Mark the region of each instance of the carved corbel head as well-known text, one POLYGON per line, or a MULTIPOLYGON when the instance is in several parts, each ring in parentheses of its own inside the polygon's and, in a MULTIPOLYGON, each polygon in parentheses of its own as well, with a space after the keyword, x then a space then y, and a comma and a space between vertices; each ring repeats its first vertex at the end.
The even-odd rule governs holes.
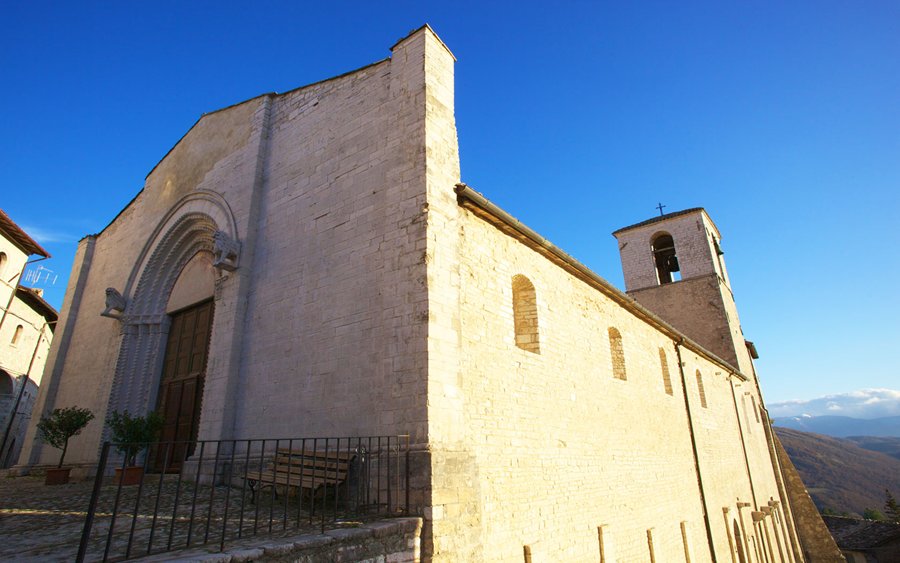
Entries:
POLYGON ((106 289, 105 310, 100 314, 103 316, 120 320, 127 304, 126 298, 117 290, 114 288, 110 287, 106 289))
POLYGON ((213 266, 221 270, 233 271, 237 270, 241 246, 240 242, 231 238, 228 234, 220 230, 215 232, 214 237, 214 258, 213 266))

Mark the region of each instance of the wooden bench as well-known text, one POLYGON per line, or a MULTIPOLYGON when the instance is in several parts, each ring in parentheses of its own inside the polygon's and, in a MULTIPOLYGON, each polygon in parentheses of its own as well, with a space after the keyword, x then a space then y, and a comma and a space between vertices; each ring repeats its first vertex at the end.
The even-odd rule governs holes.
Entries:
MULTIPOLYGON (((251 491, 251 502, 255 503, 256 490, 268 487, 283 486, 287 489, 293 487, 308 491, 313 495, 324 487, 331 486, 336 487, 346 481, 352 464, 358 453, 354 451, 294 450, 279 448, 271 460, 268 467, 261 471, 248 471, 245 475, 245 479, 251 491)), ((274 493, 277 499, 277 488, 274 493)))

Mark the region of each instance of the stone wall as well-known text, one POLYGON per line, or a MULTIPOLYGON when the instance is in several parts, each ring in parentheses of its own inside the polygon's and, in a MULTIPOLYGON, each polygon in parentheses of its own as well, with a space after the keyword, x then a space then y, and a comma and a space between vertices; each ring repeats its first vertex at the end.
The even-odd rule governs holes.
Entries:
POLYGON ((794 522, 800 537, 802 552, 806 560, 811 563, 842 563, 846 560, 824 522, 818 510, 810 497, 798 473, 786 451, 776 437, 777 456, 783 468, 783 472, 787 493, 790 498, 794 516, 794 522))
MULTIPOLYGON (((416 563, 420 561, 422 520, 418 518, 401 518, 360 525, 359 527, 329 530, 320 535, 309 535, 286 540, 277 539, 259 546, 230 550, 224 554, 211 555, 207 558, 211 561, 219 561, 230 555, 232 560, 247 561, 314 563, 416 563)), ((205 561, 203 556, 183 558, 200 561, 205 561)))
POLYGON ((733 343, 729 335, 729 327, 725 313, 725 306, 720 293, 720 279, 714 273, 656 287, 643 288, 630 293, 640 304, 662 317, 671 325, 726 361, 736 362, 733 343))

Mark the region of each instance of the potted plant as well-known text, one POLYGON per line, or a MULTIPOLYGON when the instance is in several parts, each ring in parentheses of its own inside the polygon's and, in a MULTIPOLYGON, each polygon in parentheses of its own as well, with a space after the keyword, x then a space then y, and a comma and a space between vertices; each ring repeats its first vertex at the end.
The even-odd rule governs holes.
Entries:
POLYGON ((106 421, 112 432, 112 442, 117 451, 125 457, 125 466, 124 471, 120 468, 116 469, 117 480, 123 485, 131 485, 139 483, 143 474, 144 468, 137 466, 137 454, 151 443, 155 441, 163 425, 163 418, 158 412, 152 412, 145 416, 131 416, 127 410, 121 413, 113 412, 106 421))
POLYGON ((88 423, 95 417, 89 409, 71 407, 54 409, 49 415, 42 417, 37 427, 41 437, 44 442, 62 451, 57 467, 48 469, 44 483, 48 485, 68 484, 70 468, 62 468, 69 438, 79 434, 88 423))

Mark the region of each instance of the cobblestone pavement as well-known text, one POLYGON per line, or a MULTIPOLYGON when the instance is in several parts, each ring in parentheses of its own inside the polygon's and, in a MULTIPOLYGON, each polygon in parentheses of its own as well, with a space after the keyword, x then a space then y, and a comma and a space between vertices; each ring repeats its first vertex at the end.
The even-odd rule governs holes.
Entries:
MULTIPOLYGON (((109 560, 122 560, 126 554, 131 558, 187 547, 209 553, 218 552, 224 535, 224 549, 250 544, 253 538, 287 536, 322 531, 322 522, 317 516, 312 518, 297 498, 262 494, 255 505, 249 503, 249 495, 237 487, 196 486, 192 483, 154 477, 145 479, 143 486, 117 487, 110 478, 103 486, 91 535, 87 560, 96 561, 102 558, 109 539, 109 560), (114 505, 118 514, 113 527, 113 534, 109 534, 114 505)), ((92 481, 56 486, 45 486, 42 477, 0 477, 0 560, 33 561, 73 561, 76 557, 93 485, 92 481)), ((344 525, 355 525, 355 520, 337 518, 344 525)))
POLYGON ((78 545, 93 484, 85 482, 50 487, 43 484, 43 477, 15 477, 0 476, 0 560, 33 561, 73 561, 77 553, 78 545))

